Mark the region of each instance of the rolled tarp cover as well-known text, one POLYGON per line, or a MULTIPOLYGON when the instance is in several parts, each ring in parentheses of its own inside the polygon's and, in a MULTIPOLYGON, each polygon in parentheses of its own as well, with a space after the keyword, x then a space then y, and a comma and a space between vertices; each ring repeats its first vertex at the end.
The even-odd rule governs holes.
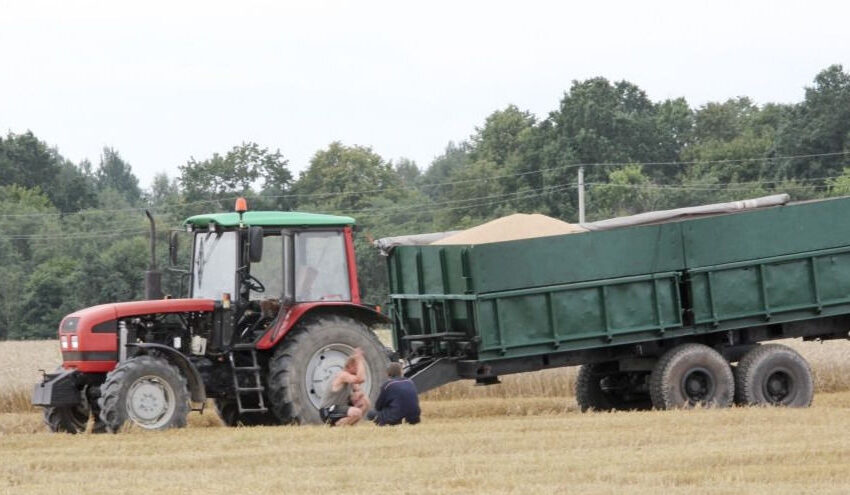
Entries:
POLYGON ((446 237, 453 235, 461 231, 449 231, 442 232, 419 234, 381 238, 373 241, 373 246, 379 249, 380 253, 387 257, 392 250, 398 246, 411 246, 428 245, 446 237))
POLYGON ((790 201, 790 196, 785 193, 731 202, 713 204, 650 212, 581 224, 581 226, 590 231, 599 231, 641 225, 659 223, 691 216, 696 216, 731 213, 754 209, 784 205, 790 201))

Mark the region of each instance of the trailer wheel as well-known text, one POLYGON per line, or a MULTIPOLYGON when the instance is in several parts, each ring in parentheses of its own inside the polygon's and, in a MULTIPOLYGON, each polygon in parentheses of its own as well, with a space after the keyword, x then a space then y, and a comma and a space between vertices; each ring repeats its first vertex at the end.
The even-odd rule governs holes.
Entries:
POLYGON ((576 382, 576 399, 582 413, 591 410, 603 411, 620 410, 646 410, 651 409, 652 403, 646 391, 641 392, 639 389, 647 374, 635 372, 632 373, 619 372, 616 363, 597 363, 581 365, 576 382))
POLYGON ((810 366, 804 358, 794 350, 786 346, 777 344, 769 344, 756 347, 750 351, 740 360, 735 373, 736 383, 736 402, 742 405, 769 405, 795 407, 807 407, 811 405, 814 389, 810 366))
POLYGON ((658 409, 668 409, 694 407, 698 405, 712 407, 727 407, 732 404, 734 393, 734 378, 729 364, 717 351, 703 344, 690 343, 677 346, 665 353, 656 364, 650 376, 650 393, 654 407, 658 409))
POLYGON ((237 404, 234 399, 215 399, 214 401, 216 412, 223 423, 227 426, 233 427, 242 426, 271 426, 281 424, 271 412, 263 413, 247 413, 239 414, 237 404))
POLYGON ((90 410, 86 402, 84 401, 75 406, 51 407, 45 407, 43 413, 44 422, 50 431, 56 433, 69 433, 71 434, 84 433, 86 429, 90 414, 90 410))
POLYGON ((362 323, 352 318, 339 316, 321 316, 301 323, 286 337, 269 362, 269 396, 273 413, 283 424, 320 424, 319 407, 326 387, 338 371, 342 370, 346 360, 357 346, 363 350, 366 363, 366 381, 362 387, 373 405, 377 398, 380 384, 386 376, 386 369, 389 363, 384 347, 373 333, 362 323))
POLYGON ((144 429, 153 430, 160 430, 185 427, 189 410, 189 395, 186 381, 178 369, 164 358, 147 355, 140 355, 122 362, 108 374, 101 388, 101 398, 99 399, 100 417, 109 432, 116 433, 128 421, 144 429))

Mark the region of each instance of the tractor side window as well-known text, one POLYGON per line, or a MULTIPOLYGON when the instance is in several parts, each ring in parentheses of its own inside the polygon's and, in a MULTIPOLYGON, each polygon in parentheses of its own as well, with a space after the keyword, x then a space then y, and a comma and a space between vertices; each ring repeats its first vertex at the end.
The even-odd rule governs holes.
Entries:
POLYGON ((280 235, 266 235, 263 240, 263 255, 262 260, 258 263, 252 263, 250 267, 250 273, 265 285, 265 293, 250 292, 250 300, 261 300, 269 298, 280 298, 283 290, 283 254, 282 239, 280 235))
POLYGON ((236 297, 235 277, 236 263, 236 232, 229 231, 221 233, 197 233, 195 240, 193 263, 193 297, 202 298, 221 299, 222 293, 230 293, 232 298, 236 297))
POLYGON ((295 294, 297 302, 322 301, 350 301, 350 292, 344 240, 342 232, 322 231, 317 232, 300 232, 296 234, 295 247, 295 294))

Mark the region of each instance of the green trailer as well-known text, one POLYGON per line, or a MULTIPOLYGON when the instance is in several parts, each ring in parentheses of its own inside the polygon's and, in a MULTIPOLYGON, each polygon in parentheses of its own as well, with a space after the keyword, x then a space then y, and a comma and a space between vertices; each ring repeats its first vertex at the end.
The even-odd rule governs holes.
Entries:
POLYGON ((764 341, 787 338, 822 339, 847 338, 850 327, 850 197, 799 203, 590 232, 476 245, 402 245, 386 250, 390 289, 390 306, 395 347, 408 364, 408 372, 422 391, 459 379, 474 379, 481 384, 497 384, 499 375, 581 364, 577 394, 582 409, 670 408, 701 404, 724 406, 732 403, 809 405, 813 393, 810 366, 793 349, 764 341))

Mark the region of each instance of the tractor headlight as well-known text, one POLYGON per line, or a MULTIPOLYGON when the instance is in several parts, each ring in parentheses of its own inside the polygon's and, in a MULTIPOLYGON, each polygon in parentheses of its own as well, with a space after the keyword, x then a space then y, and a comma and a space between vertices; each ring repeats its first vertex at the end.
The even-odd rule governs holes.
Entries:
POLYGON ((61 336, 60 340, 62 349, 68 349, 68 337, 66 336, 61 336))
POLYGON ((70 347, 73 349, 78 349, 79 347, 78 336, 73 334, 70 338, 70 347))

